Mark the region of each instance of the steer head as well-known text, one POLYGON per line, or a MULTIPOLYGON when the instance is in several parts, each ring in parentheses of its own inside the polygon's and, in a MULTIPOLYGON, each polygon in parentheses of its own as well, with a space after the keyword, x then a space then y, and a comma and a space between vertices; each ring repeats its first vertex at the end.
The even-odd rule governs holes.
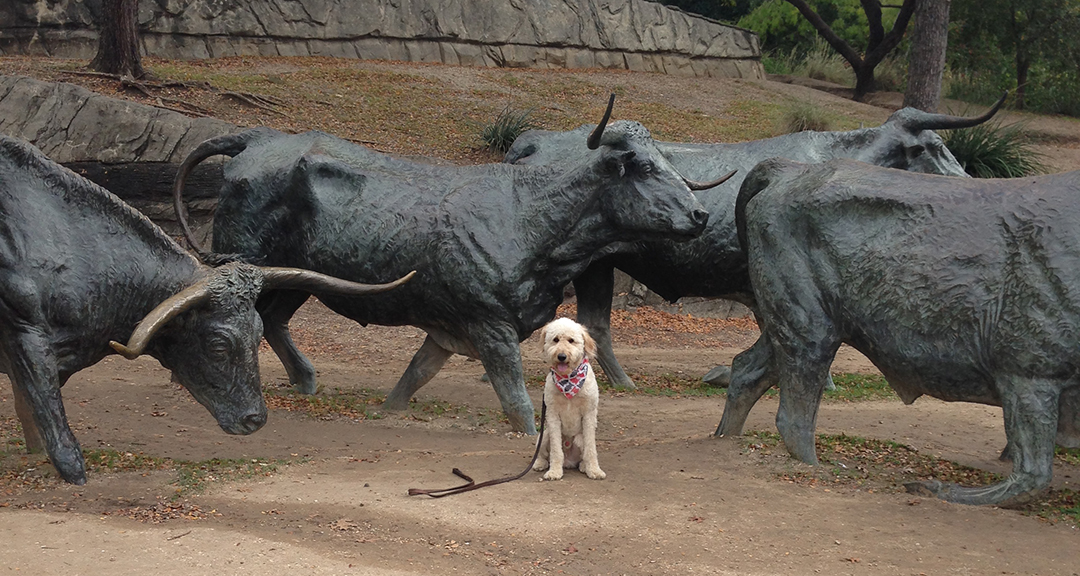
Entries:
POLYGON ((894 112, 881 127, 852 131, 847 145, 855 148, 853 158, 872 164, 915 172, 967 177, 964 168, 947 148, 942 139, 934 130, 968 128, 985 122, 994 116, 1006 99, 1006 93, 990 110, 980 116, 971 118, 929 113, 913 108, 905 108, 894 112))
POLYGON ((233 263, 208 270, 206 276, 161 303, 138 324, 127 345, 111 342, 112 348, 130 360, 145 352, 157 358, 198 401, 209 410, 223 430, 230 434, 250 434, 266 423, 267 412, 261 390, 258 361, 258 347, 264 327, 254 304, 264 291, 274 289, 290 289, 322 294, 365 295, 389 290, 409 280, 414 273, 389 284, 371 285, 348 282, 313 272, 288 268, 272 268, 233 263))
POLYGON ((603 119, 586 140, 586 148, 600 152, 592 157, 604 191, 601 197, 601 211, 619 230, 637 237, 653 235, 667 237, 695 237, 703 232, 708 221, 708 213, 693 194, 693 190, 706 190, 722 183, 732 176, 733 172, 713 182, 702 183, 685 179, 657 149, 647 129, 638 122, 620 121, 607 128, 614 100, 612 95, 603 119))

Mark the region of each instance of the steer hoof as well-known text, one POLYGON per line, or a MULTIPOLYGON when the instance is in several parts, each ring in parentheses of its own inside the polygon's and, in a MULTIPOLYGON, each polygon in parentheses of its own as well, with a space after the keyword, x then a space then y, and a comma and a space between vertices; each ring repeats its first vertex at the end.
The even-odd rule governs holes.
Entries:
POLYGON ((709 371, 702 379, 709 386, 725 388, 731 385, 731 368, 727 366, 717 366, 709 371))
POLYGON ((53 465, 59 475, 65 482, 76 485, 85 485, 87 481, 84 462, 80 454, 76 459, 62 459, 64 458, 51 459, 53 465))
POLYGON ((943 484, 937 480, 924 481, 905 483, 904 486, 907 493, 920 496, 929 497, 940 497, 943 488, 943 484))

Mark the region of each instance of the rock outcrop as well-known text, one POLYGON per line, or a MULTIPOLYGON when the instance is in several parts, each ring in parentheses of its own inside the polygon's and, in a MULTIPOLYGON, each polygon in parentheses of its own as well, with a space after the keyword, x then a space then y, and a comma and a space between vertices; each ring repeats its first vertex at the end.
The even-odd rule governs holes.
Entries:
MULTIPOLYGON (((51 158, 110 190, 172 232, 174 217, 170 189, 179 163, 199 144, 206 139, 239 130, 235 125, 211 118, 193 118, 174 112, 102 95, 71 84, 44 82, 22 76, 0 76, 0 133, 25 140, 35 145, 51 158)), ((202 225, 208 218, 222 181, 222 159, 201 164, 187 187, 193 218, 202 225)))
MULTIPOLYGON (((644 0, 141 0, 140 27, 146 54, 167 58, 202 58, 244 55, 323 56, 425 62, 494 67, 611 68, 696 76, 763 78, 758 37, 751 32, 644 0)), ((0 55, 31 54, 91 58, 96 50, 95 17, 100 0, 7 0, 0 9, 0 55)))

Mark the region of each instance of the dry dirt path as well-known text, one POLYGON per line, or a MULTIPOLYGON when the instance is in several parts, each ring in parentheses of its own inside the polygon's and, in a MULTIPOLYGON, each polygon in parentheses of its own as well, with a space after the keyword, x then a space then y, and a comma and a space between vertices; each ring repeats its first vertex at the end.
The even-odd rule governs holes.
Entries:
MULTIPOLYGON (((122 516, 124 510, 155 505, 174 492, 171 472, 95 474, 84 488, 46 481, 41 489, 0 497, 0 571, 59 574, 247 574, 296 570, 306 574, 967 574, 1076 574, 1080 567, 1077 529, 1011 510, 967 507, 907 495, 895 486, 875 490, 823 483, 792 483, 778 475, 808 470, 784 457, 759 455, 742 440, 710 438, 724 406, 720 398, 675 398, 607 393, 602 398, 598 448, 608 480, 594 482, 575 472, 559 482, 538 482, 535 472, 518 482, 440 500, 405 496, 406 488, 456 485, 450 469, 456 466, 480 480, 520 471, 531 456, 533 439, 508 433, 505 425, 482 415, 496 413, 497 402, 477 363, 457 357, 419 396, 469 408, 434 417, 422 412, 363 421, 321 420, 275 409, 266 428, 247 438, 222 434, 208 414, 168 381, 168 373, 149 358, 131 362, 113 357, 75 376, 64 390, 69 416, 83 445, 182 459, 237 458, 290 460, 266 477, 218 484, 205 493, 182 498, 203 519, 173 519, 157 525, 122 516)), ((995 459, 1004 443, 1000 409, 921 399, 910 407, 894 401, 823 405, 818 431, 892 440, 972 466, 1003 473, 1007 468, 995 459)), ((421 339, 412 328, 362 328, 329 315, 321 306, 308 304, 296 320, 298 339, 311 346, 322 384, 334 389, 390 388, 421 339)), ((733 345, 711 351, 688 339, 622 346, 627 366, 643 373, 700 372, 744 347, 752 332, 713 335, 733 345)), ((774 431, 775 400, 765 398, 752 412, 747 430, 774 431)), ((273 385, 286 379, 271 353, 263 357, 264 380, 273 385)), ((1080 468, 1057 467, 1055 486, 1077 488, 1080 468)), ((539 370, 537 341, 522 344, 527 370, 539 370)), ((0 419, 13 418, 11 393, 5 385, 0 396, 0 419)), ((867 370, 866 361, 852 352, 841 370, 867 370)))

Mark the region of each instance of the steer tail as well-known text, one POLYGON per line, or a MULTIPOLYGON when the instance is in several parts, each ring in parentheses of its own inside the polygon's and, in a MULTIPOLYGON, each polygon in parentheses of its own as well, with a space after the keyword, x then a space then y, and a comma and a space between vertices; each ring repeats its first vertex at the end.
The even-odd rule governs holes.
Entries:
POLYGON ((751 199, 771 184, 773 174, 778 166, 779 159, 768 159, 757 164, 748 174, 742 183, 736 200, 735 211, 735 219, 737 236, 740 247, 744 254, 748 253, 746 222, 746 208, 751 199))
POLYGON ((232 158, 245 150, 251 142, 263 134, 262 130, 256 129, 239 133, 222 136, 206 140, 190 153, 180 166, 174 181, 174 208, 185 237, 189 245, 199 256, 201 260, 206 261, 209 254, 198 242, 188 222, 188 214, 183 199, 183 190, 188 176, 201 161, 216 155, 226 155, 232 158))

